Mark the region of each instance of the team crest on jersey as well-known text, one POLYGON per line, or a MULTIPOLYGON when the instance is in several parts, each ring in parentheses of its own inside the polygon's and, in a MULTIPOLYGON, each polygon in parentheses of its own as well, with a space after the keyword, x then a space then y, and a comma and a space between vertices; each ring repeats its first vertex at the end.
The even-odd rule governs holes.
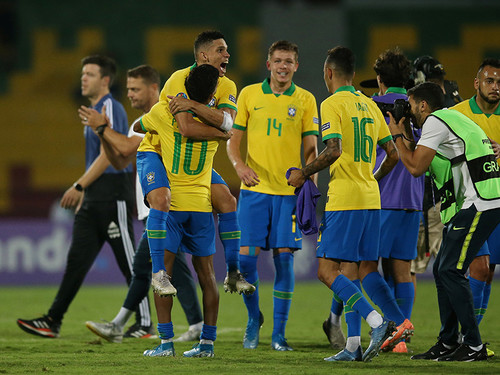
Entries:
POLYGON ((330 129, 330 122, 328 122, 324 124, 321 127, 321 131, 324 131, 330 129))
POLYGON ((187 95, 184 93, 181 92, 176 95, 178 97, 182 97, 187 99, 187 95))
POLYGON ((229 95, 229 100, 234 103, 236 104, 236 99, 233 95, 229 95))
POLYGON ((293 117, 295 116, 297 112, 297 108, 293 105, 289 105, 288 108, 288 115, 289 117, 293 117))
POLYGON ((317 125, 319 125, 319 121, 318 117, 313 117, 313 123, 317 125))
POLYGON ((146 177, 148 184, 151 184, 155 182, 155 172, 150 172, 148 173, 147 173, 146 177))

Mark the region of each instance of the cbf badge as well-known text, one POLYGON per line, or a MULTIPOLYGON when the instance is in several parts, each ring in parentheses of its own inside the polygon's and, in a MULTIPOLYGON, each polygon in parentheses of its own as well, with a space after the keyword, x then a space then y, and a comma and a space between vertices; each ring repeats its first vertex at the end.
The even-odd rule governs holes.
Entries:
POLYGON ((294 105, 289 105, 288 108, 288 116, 290 117, 294 117, 296 115, 297 109, 294 105))
POLYGON ((147 173, 146 177, 147 179, 148 185, 154 183, 155 181, 155 172, 151 172, 147 173))

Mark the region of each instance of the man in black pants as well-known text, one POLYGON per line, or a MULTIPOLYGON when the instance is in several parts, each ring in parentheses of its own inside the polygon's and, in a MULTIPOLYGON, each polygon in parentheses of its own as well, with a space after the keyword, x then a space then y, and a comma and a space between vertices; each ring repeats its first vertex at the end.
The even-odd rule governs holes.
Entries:
MULTIPOLYGON (((65 272, 57 294, 46 316, 30 320, 18 319, 17 323, 21 329, 32 334, 50 338, 58 338, 63 317, 106 240, 110 244, 121 271, 129 284, 131 279, 132 261, 135 252, 132 219, 134 199, 132 165, 122 170, 117 170, 112 167, 104 152, 99 138, 90 127, 86 126, 84 132, 86 143, 86 171, 64 194, 60 203, 63 208, 69 209, 76 208, 71 246, 68 254, 65 272)), ((89 99, 91 106, 100 112, 105 105, 111 128, 125 135, 128 130, 127 116, 122 105, 112 97, 109 90, 116 72, 115 62, 108 57, 95 55, 86 57, 82 61, 81 90, 83 96, 89 99)))
MULTIPOLYGON (((155 328, 151 322, 149 304, 147 298, 151 281, 151 264, 150 251, 147 239, 145 235, 140 240, 133 264, 133 276, 124 302, 118 313, 111 322, 105 323, 87 321, 86 326, 94 333, 110 342, 120 343, 124 337, 141 338, 156 337, 155 328), (143 322, 134 324, 124 333, 124 328, 131 315, 137 307, 145 311, 143 322)), ((101 128, 101 124, 106 123, 104 115, 91 108, 83 106, 79 110, 79 115, 83 123, 88 120, 88 125, 98 133, 107 156, 113 166, 117 169, 121 169, 135 161, 137 149, 143 138, 144 134, 134 132, 132 125, 127 136, 105 126, 101 128)), ((189 330, 179 337, 180 341, 189 341, 198 339, 202 328, 203 318, 197 294, 196 284, 188 267, 184 253, 179 251, 174 263, 172 283, 178 291, 177 296, 186 316, 189 326, 189 330)), ((159 101, 160 74, 149 65, 142 65, 131 69, 127 73, 127 95, 133 108, 138 109, 145 113, 149 112, 152 106, 159 101)), ((144 203, 144 199, 141 186, 138 179, 136 183, 136 195, 138 218, 145 223, 149 210, 144 203)))
POLYGON ((445 227, 443 231, 443 242, 434 264, 433 270, 437 291, 441 325, 438 342, 426 352, 412 356, 412 359, 422 359, 442 361, 478 361, 487 359, 486 346, 482 343, 474 311, 472 293, 465 274, 483 244, 500 222, 500 173, 490 141, 482 129, 466 116, 455 110, 444 110, 444 96, 440 87, 435 83, 427 82, 414 87, 408 91, 409 103, 417 126, 422 128, 422 135, 414 151, 410 151, 401 139, 403 130, 403 120, 396 124, 392 115, 389 127, 398 148, 402 162, 412 175, 421 176, 428 168, 441 194, 441 219, 445 227), (460 324, 464 336, 462 345, 458 343, 460 324))

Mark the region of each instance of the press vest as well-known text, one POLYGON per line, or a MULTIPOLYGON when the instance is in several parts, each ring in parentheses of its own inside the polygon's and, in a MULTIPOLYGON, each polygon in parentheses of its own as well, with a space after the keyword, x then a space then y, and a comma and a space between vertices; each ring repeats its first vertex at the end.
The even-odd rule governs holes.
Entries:
POLYGON ((441 220, 445 224, 451 220, 463 205, 464 197, 456 197, 455 193, 452 167, 461 162, 465 162, 478 197, 484 200, 491 200, 500 199, 500 169, 495 158, 490 141, 482 129, 469 118, 454 110, 437 110, 430 115, 437 117, 456 136, 464 143, 464 153, 452 159, 447 158, 438 152, 431 163, 429 169, 441 196, 441 220))

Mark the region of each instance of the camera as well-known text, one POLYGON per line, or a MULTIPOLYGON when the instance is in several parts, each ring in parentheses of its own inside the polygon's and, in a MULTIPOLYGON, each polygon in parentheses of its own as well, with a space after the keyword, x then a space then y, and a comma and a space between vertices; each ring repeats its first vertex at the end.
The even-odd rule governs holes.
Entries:
POLYGON ((409 103, 404 99, 396 99, 393 104, 387 103, 376 102, 377 105, 382 112, 385 117, 387 112, 391 113, 397 123, 402 119, 400 118, 405 117, 408 119, 411 115, 411 109, 409 103))

